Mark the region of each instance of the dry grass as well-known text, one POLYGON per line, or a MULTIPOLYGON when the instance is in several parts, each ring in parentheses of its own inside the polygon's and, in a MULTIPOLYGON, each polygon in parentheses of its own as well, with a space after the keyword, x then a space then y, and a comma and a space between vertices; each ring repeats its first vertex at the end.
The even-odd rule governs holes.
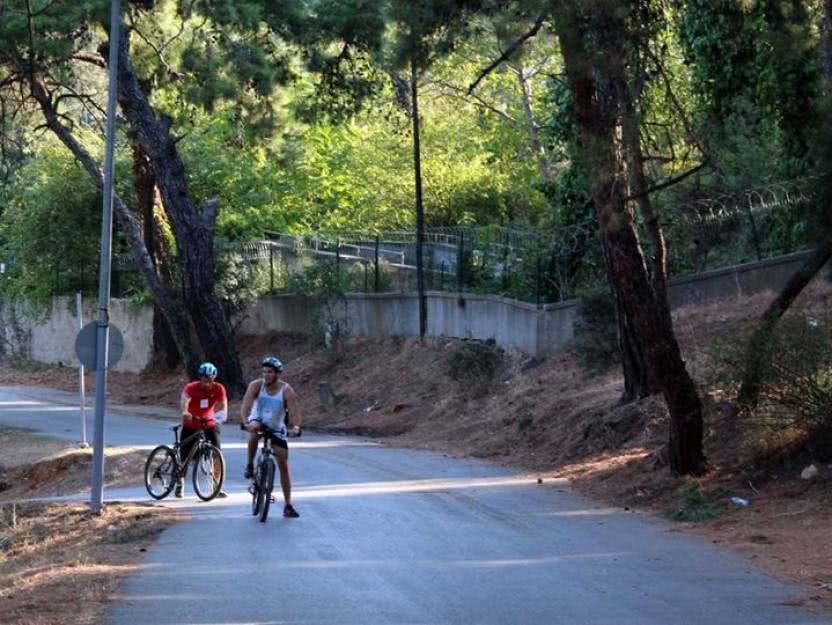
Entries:
MULTIPOLYGON (((25 430, 5 427, 0 430, 0 457, 4 463, 0 465, 0 501, 9 501, 39 497, 76 494, 88 488, 91 470, 92 452, 90 448, 80 449, 74 444, 37 435, 25 430)), ((105 480, 107 488, 137 485, 142 483, 143 467, 148 452, 128 447, 111 447, 106 449, 105 480)))
POLYGON ((86 507, 78 504, 28 504, 15 506, 16 524, 12 527, 11 504, 0 507, 0 604, 2 608, 2 623, 9 625, 90 625, 101 622, 108 601, 112 599, 121 581, 140 566, 142 554, 160 532, 177 519, 177 514, 169 509, 140 505, 111 505, 102 516, 91 516, 86 507))

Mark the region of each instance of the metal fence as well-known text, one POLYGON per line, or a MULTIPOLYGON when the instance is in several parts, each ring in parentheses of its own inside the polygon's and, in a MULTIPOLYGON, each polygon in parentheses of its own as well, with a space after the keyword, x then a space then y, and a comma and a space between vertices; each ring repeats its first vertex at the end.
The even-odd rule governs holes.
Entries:
MULTIPOLYGON (((501 227, 427 227, 423 247, 426 289, 441 291, 487 293, 537 303, 560 301, 607 286, 595 221, 544 233, 501 227)), ((416 234, 403 230, 374 233, 344 231, 330 234, 294 234, 267 232, 261 240, 217 246, 220 289, 232 290, 244 287, 251 293, 307 292, 329 288, 358 292, 416 291, 416 234)), ((812 180, 802 180, 687 202, 663 212, 674 216, 661 221, 667 245, 669 276, 681 276, 805 249, 810 242, 806 213, 812 202, 812 180)), ((97 261, 88 266, 55 265, 55 293, 94 292, 97 281, 97 261)), ((144 289, 130 254, 116 254, 113 263, 113 296, 124 296, 144 289)), ((649 254, 649 242, 639 222, 642 243, 649 254)))

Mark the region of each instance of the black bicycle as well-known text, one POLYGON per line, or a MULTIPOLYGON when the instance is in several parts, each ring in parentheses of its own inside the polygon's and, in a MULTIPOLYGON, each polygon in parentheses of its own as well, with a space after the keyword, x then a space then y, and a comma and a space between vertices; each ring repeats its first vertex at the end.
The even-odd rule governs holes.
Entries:
MULTIPOLYGON (((261 522, 265 522, 268 516, 270 505, 274 500, 273 491, 275 475, 277 471, 277 463, 272 441, 277 432, 261 423, 261 429, 258 433, 259 438, 263 441, 262 446, 256 461, 254 475, 249 488, 252 498, 252 515, 257 516, 261 522)), ((297 437, 301 436, 301 429, 295 434, 289 433, 290 436, 297 437)), ((246 424, 240 424, 240 429, 248 431, 246 424)))
POLYGON ((172 448, 166 445, 158 445, 150 454, 145 465, 144 479, 146 488, 151 497, 160 500, 168 496, 179 479, 184 479, 188 465, 192 464, 192 478, 194 491, 201 500, 208 501, 216 497, 221 490, 225 475, 225 461, 221 450, 206 440, 205 433, 201 429, 180 442, 180 425, 169 428, 174 432, 174 444, 172 448), (181 447, 196 439, 186 459, 181 459, 181 447))

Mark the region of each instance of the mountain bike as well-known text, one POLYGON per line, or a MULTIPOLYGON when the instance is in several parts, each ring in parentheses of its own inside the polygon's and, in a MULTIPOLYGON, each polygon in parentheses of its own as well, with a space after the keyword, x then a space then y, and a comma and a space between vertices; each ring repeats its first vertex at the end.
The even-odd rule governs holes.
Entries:
POLYGON ((181 442, 179 432, 181 425, 169 427, 174 433, 174 446, 160 445, 152 450, 145 464, 144 479, 147 491, 153 499, 160 500, 168 496, 179 479, 184 479, 188 465, 192 463, 192 478, 194 491, 201 500, 209 501, 217 496, 223 485, 225 474, 225 461, 221 450, 207 441, 203 431, 199 430, 181 442), (185 459, 181 459, 181 447, 196 439, 185 459))
MULTIPOLYGON (((270 506, 274 499, 273 493, 274 480, 277 469, 276 457, 273 447, 273 438, 276 432, 264 424, 260 424, 262 429, 257 433, 262 442, 262 446, 256 461, 254 473, 249 489, 252 496, 251 513, 255 516, 259 516, 260 522, 265 522, 268 516, 270 506)), ((302 435, 299 429, 296 434, 292 434, 290 429, 289 436, 296 437, 302 435)), ((240 429, 248 431, 246 424, 240 424, 240 429)))

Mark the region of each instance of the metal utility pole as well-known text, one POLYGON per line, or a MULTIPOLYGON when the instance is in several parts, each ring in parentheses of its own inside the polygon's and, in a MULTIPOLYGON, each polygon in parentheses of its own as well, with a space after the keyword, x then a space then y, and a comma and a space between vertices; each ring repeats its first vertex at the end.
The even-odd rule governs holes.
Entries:
POLYGON ((418 103, 418 72, 416 62, 412 60, 411 69, 411 87, 414 165, 416 213, 416 250, 417 286, 419 309, 419 338, 424 338, 427 328, 427 304, 425 290, 423 253, 424 241, 424 212, 422 188, 420 141, 420 125, 418 103))
POLYGON ((101 514, 103 506, 104 458, 104 416, 106 396, 106 376, 108 361, 110 279, 112 236, 115 126, 117 95, 118 58, 120 29, 120 0, 111 0, 111 15, 109 47, 109 74, 103 200, 99 285, 99 297, 96 342, 95 418, 93 463, 91 489, 91 513, 101 514))
MULTIPOLYGON (((85 367, 82 363, 79 370, 79 397, 81 420, 81 447, 88 447, 86 425, 86 404, 85 381, 85 367)), ((82 293, 78 292, 76 295, 76 309, 79 325, 79 331, 83 329, 82 293)))

